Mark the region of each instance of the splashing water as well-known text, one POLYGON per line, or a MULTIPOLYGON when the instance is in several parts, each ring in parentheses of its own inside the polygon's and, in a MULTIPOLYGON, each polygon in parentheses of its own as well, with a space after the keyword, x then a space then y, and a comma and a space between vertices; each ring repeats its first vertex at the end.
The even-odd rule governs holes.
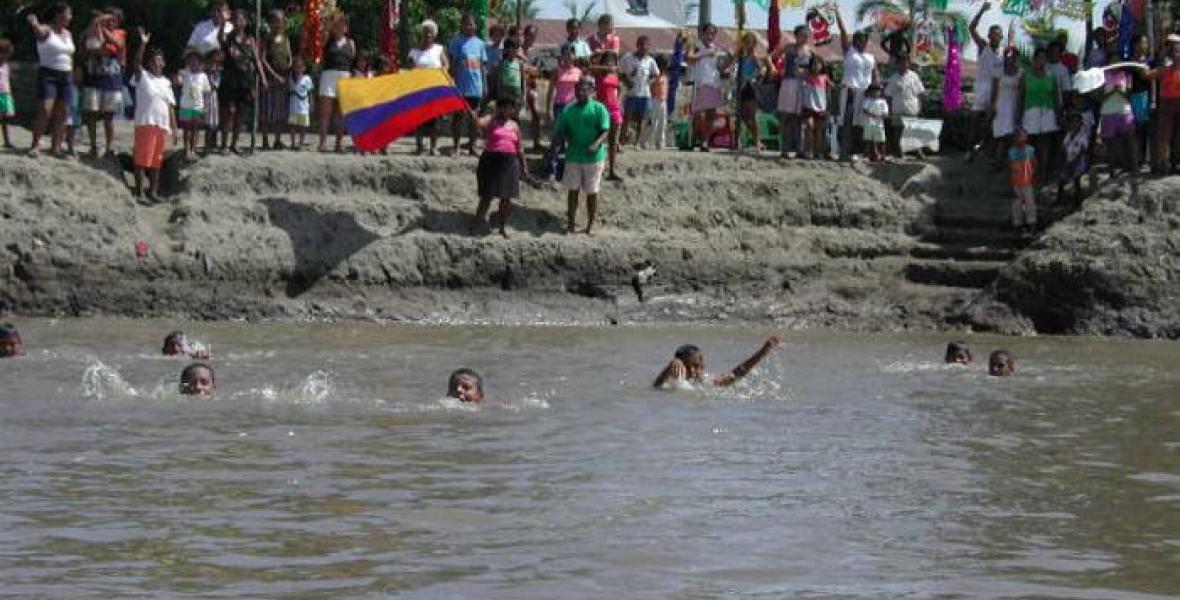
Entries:
POLYGON ((104 400, 114 397, 135 397, 139 395, 138 391, 124 380, 123 376, 115 369, 95 359, 87 367, 82 375, 81 388, 82 396, 87 399, 104 400))
POLYGON ((326 401, 333 397, 336 389, 335 378, 330 372, 323 370, 317 370, 309 375, 303 382, 297 396, 297 402, 305 404, 318 404, 326 401))

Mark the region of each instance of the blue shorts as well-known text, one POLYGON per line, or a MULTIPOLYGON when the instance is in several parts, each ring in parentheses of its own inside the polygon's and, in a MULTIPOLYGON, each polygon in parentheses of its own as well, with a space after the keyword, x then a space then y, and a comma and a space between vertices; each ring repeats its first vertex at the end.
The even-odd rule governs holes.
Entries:
POLYGON ((72 73, 65 71, 59 71, 42 67, 37 70, 38 99, 43 101, 48 100, 59 100, 68 104, 73 102, 75 92, 72 73))
POLYGON ((624 98, 624 110, 625 114, 640 118, 644 118, 651 109, 652 101, 651 97, 631 97, 629 96, 624 98))

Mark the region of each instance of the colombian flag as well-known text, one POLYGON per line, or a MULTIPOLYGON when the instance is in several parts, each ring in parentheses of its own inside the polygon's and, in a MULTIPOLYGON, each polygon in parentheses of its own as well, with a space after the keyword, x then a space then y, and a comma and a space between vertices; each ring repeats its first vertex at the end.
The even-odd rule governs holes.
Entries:
POLYGON ((459 94, 447 73, 438 69, 415 69, 368 79, 356 78, 339 81, 339 99, 345 126, 357 148, 362 151, 376 151, 432 119, 454 112, 468 110, 468 104, 459 94))

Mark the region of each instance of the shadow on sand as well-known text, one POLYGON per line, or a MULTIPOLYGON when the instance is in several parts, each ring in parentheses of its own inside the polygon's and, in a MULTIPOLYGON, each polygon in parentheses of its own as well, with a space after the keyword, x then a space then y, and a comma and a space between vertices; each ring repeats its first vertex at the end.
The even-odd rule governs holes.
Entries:
POLYGON ((317 208, 292 202, 286 198, 271 197, 259 200, 267 207, 270 222, 285 231, 290 238, 296 261, 296 265, 287 282, 286 293, 288 297, 294 298, 303 294, 340 263, 381 237, 360 225, 353 214, 344 212, 322 212, 317 208))

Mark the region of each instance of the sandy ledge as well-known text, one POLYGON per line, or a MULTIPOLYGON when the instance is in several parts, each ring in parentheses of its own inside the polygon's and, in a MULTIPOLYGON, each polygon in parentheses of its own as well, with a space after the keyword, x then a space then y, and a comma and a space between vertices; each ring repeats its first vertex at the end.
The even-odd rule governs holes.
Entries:
POLYGON ((1147 182, 1134 209, 1121 182, 1109 182, 1077 212, 1066 214, 1031 242, 1008 232, 1005 177, 952 158, 882 165, 782 162, 768 157, 632 151, 620 158, 625 182, 604 187, 600 229, 594 237, 563 235, 565 195, 552 183, 527 185, 510 227, 511 240, 467 234, 475 199, 474 159, 264 153, 249 157, 209 157, 186 169, 169 204, 136 206, 114 160, 92 162, 0 156, 0 311, 29 316, 178 316, 208 319, 360 319, 439 322, 588 323, 749 320, 790 328, 827 327, 862 330, 938 329, 1180 337, 1180 177, 1147 182), (658 272, 640 303, 630 284, 636 263, 654 262, 658 272), (135 255, 140 239, 149 246, 146 258, 135 255))

